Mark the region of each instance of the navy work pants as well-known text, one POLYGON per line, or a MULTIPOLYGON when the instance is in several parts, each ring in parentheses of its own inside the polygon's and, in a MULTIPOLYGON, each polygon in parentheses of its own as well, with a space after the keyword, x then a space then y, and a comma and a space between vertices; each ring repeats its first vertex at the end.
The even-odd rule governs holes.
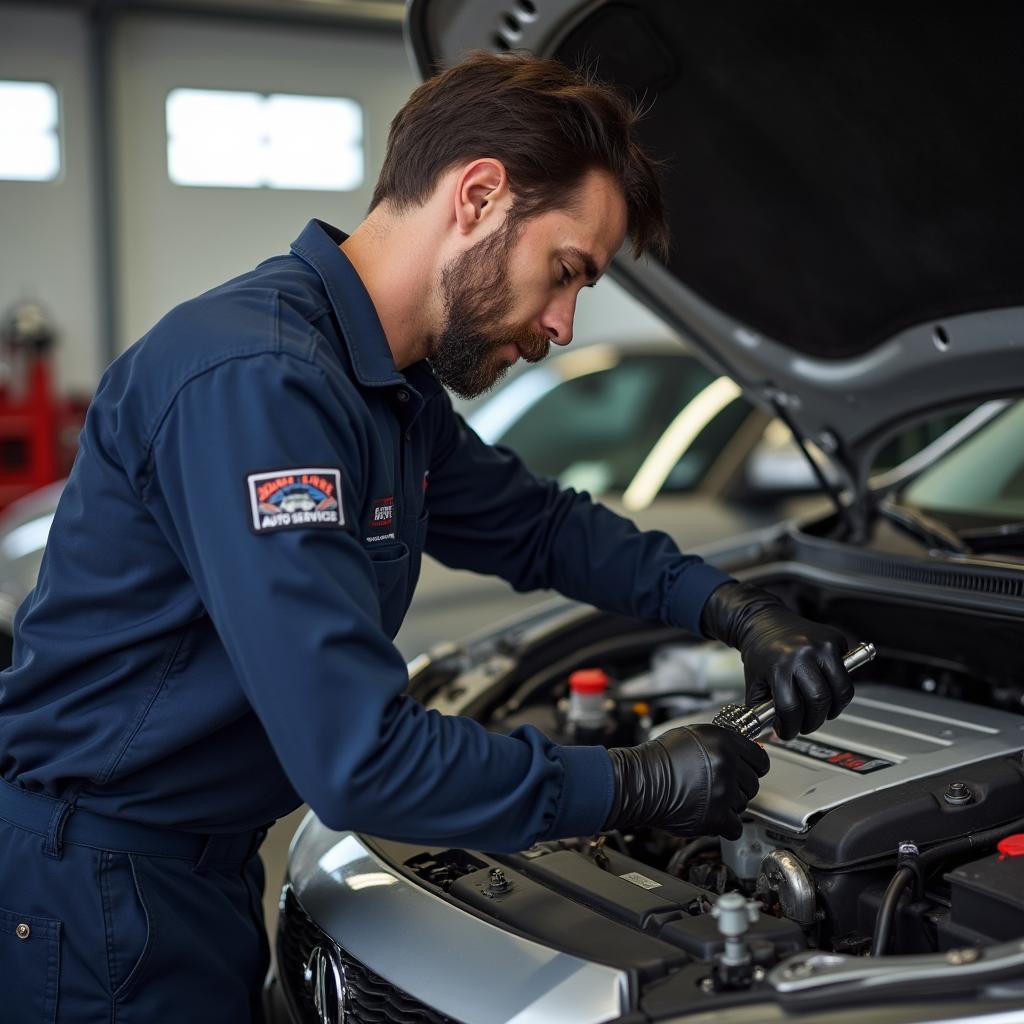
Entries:
POLYGON ((141 828, 78 812, 69 814, 56 802, 0 782, 0 1020, 14 1024, 105 1022, 113 1024, 158 1024, 187 1020, 188 1024, 261 1021, 261 985, 269 963, 262 912, 263 868, 256 851, 263 834, 212 838, 141 828))

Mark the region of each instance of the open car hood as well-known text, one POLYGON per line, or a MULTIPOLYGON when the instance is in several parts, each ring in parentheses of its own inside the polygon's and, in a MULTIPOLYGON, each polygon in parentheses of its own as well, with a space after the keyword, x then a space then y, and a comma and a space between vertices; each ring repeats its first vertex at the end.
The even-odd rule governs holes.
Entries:
POLYGON ((640 126, 641 141, 667 164, 665 177, 673 240, 669 262, 634 261, 622 250, 611 271, 619 282, 694 344, 716 369, 734 378, 754 402, 783 414, 795 429, 831 456, 844 483, 862 496, 874 454, 894 431, 938 410, 1024 390, 1024 151, 1018 106, 1024 91, 1024 7, 1009 0, 974 9, 962 5, 784 2, 699 4, 662 0, 409 0, 406 35, 416 65, 424 77, 472 48, 521 49, 588 67, 641 100, 648 112, 640 126))

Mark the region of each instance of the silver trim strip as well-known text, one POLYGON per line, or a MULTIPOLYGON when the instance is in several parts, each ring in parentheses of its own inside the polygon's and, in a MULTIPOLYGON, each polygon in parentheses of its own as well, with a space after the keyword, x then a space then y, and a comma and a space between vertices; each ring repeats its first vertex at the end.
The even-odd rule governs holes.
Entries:
POLYGON ((356 959, 397 987, 441 1013, 469 1024, 600 1024, 623 1016, 630 1004, 627 972, 580 959, 518 936, 454 906, 406 878, 370 850, 356 834, 330 831, 310 813, 301 825, 291 850, 290 875, 295 896, 318 925, 356 959))

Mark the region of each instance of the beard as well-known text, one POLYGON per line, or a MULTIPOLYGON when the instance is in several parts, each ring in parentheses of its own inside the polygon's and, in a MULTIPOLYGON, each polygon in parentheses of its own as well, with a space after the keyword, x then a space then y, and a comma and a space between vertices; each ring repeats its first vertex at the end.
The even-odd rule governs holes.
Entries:
POLYGON ((470 400, 486 392, 502 379, 513 362, 500 352, 504 346, 515 345, 524 360, 535 364, 548 355, 549 337, 522 327, 506 327, 513 305, 509 279, 511 253, 519 234, 514 222, 507 221, 502 228, 453 259, 442 269, 440 282, 444 304, 444 322, 429 360, 437 380, 461 398, 470 400))

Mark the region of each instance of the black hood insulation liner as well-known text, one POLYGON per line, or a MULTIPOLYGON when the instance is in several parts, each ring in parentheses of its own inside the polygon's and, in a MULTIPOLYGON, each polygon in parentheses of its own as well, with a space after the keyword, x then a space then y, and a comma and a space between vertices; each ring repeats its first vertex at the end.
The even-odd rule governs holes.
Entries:
POLYGON ((665 161, 673 240, 670 269, 681 281, 727 314, 803 353, 829 359, 857 356, 906 327, 962 313, 1024 304, 1024 157, 1020 106, 1024 88, 1024 5, 1005 0, 982 5, 793 0, 680 4, 677 0, 639 0, 603 5, 568 34, 555 54, 566 63, 586 65, 651 107, 640 127, 644 143, 665 161))

